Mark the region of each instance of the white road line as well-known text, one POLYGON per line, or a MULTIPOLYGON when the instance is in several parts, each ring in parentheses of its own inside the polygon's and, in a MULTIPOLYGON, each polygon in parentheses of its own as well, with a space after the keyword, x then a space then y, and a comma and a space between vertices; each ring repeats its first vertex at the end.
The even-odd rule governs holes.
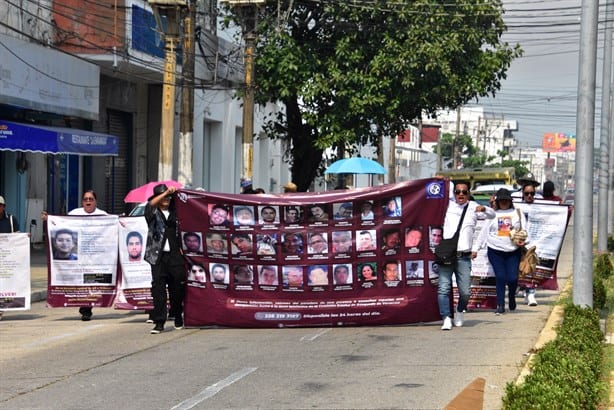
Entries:
POLYGON ((191 398, 187 399, 171 408, 171 410, 187 410, 192 408, 207 399, 213 396, 226 387, 243 378, 257 370, 257 368, 243 368, 224 379, 209 386, 199 393, 191 398))
POLYGON ((73 336, 83 333, 85 333, 97 328, 103 327, 106 325, 99 324, 97 325, 89 326, 81 329, 75 332, 61 334, 56 336, 51 337, 39 340, 24 346, 27 348, 38 347, 47 344, 73 336))
POLYGON ((323 329, 323 330, 319 332, 314 335, 310 336, 305 336, 301 337, 300 341, 312 341, 321 336, 332 330, 331 328, 326 328, 328 329, 323 329))

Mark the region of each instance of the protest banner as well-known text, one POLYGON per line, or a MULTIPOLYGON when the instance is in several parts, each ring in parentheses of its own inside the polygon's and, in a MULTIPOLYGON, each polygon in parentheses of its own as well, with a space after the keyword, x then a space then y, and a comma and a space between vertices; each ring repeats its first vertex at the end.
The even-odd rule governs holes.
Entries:
MULTIPOLYGON (((556 290, 557 286, 556 270, 558 259, 569 220, 570 214, 568 207, 557 203, 542 201, 539 203, 529 204, 521 202, 514 202, 514 206, 519 208, 525 215, 527 220, 528 246, 536 246, 539 262, 535 272, 524 279, 519 281, 519 285, 535 284, 543 289, 556 290)), ((496 294, 494 272, 488 260, 486 249, 480 249, 476 258, 472 260, 472 277, 471 296, 468 307, 472 309, 496 309, 496 294)), ((478 221, 474 237, 474 242, 478 238, 479 232, 487 221, 478 221)))
POLYGON ((111 215, 79 216, 61 216, 49 215, 47 224, 48 250, 49 254, 48 279, 48 293, 47 302, 50 307, 87 306, 106 307, 111 306, 116 295, 117 279, 118 231, 118 217, 111 215))
POLYGON ((146 310, 153 309, 153 300, 151 294, 151 265, 143 259, 147 243, 148 226, 143 216, 136 217, 119 217, 119 258, 120 268, 118 282, 117 296, 114 304, 117 309, 127 309, 131 310, 140 309, 146 310))
POLYGON ((31 288, 30 281, 31 277, 30 266, 30 240, 27 233, 8 233, 6 234, 0 234, 0 310, 29 310, 31 307, 31 288))
POLYGON ((332 326, 395 324, 439 320, 436 292, 438 275, 432 270, 433 246, 429 241, 429 231, 443 224, 448 201, 447 183, 440 179, 426 179, 378 187, 313 193, 247 195, 181 190, 176 198, 180 235, 186 232, 197 232, 205 243, 204 252, 184 253, 189 273, 185 303, 185 323, 189 326, 217 325, 247 327, 332 326))

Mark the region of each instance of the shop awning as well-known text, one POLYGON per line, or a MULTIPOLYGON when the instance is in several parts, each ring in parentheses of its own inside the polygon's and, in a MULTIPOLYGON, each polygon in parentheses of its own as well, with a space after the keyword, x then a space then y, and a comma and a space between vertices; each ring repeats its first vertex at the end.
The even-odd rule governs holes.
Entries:
POLYGON ((57 154, 68 154, 98 156, 118 156, 118 138, 112 135, 77 129, 25 124, 0 120, 0 150, 57 154))

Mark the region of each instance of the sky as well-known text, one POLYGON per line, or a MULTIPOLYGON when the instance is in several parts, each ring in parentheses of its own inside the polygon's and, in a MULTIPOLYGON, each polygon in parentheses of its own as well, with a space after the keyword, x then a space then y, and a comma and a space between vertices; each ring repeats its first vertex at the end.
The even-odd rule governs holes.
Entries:
MULTIPOLYGON (((503 0, 505 12, 504 17, 508 30, 503 39, 511 44, 520 43, 525 55, 513 61, 500 91, 492 98, 479 100, 475 105, 483 106, 486 111, 507 119, 518 121, 518 131, 514 132, 520 146, 541 146, 543 134, 549 132, 576 134, 576 119, 580 38, 581 26, 581 0, 503 0)), ((597 55, 595 142, 599 138, 601 94, 601 75, 603 60, 603 26, 599 25, 599 31, 597 55)), ((602 21, 604 12, 603 1, 599 19, 602 21)))

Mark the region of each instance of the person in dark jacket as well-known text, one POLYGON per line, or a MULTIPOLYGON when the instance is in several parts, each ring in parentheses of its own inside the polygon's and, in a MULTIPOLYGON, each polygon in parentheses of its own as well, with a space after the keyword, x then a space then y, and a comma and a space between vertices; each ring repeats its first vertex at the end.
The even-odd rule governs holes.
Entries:
POLYGON ((167 317, 167 286, 170 302, 170 308, 169 317, 174 317, 174 328, 179 329, 183 328, 183 305, 186 276, 183 259, 180 249, 180 244, 177 233, 177 224, 174 203, 172 195, 176 191, 176 187, 168 187, 164 184, 159 184, 154 187, 154 191, 145 208, 145 216, 148 226, 148 234, 145 259, 151 265, 152 277, 152 283, 151 292, 153 300, 154 308, 150 316, 155 325, 150 333, 157 334, 162 333, 167 317))

